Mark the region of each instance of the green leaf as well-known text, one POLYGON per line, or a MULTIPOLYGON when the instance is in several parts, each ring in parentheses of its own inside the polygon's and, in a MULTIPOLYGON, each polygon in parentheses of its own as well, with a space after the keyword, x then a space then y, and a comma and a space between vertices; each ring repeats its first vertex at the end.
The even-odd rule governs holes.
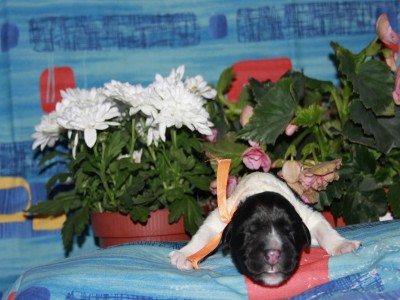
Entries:
POLYGON ((391 116, 394 114, 393 110, 394 106, 392 92, 394 84, 394 80, 392 75, 388 66, 382 62, 377 60, 371 60, 361 65, 358 75, 351 75, 354 89, 360 96, 360 98, 366 108, 373 110, 376 115, 382 115, 391 116))
POLYGON ((254 114, 247 125, 239 132, 238 137, 243 139, 252 140, 266 144, 274 144, 279 135, 283 133, 287 125, 292 119, 297 108, 298 101, 301 100, 297 97, 301 96, 301 89, 297 87, 301 85, 298 81, 291 78, 282 78, 263 97, 254 108, 254 114))
POLYGON ((222 72, 219 78, 217 86, 217 92, 219 95, 223 95, 224 94, 230 89, 232 82, 235 77, 235 73, 234 73, 232 68, 230 67, 229 67, 222 72))
POLYGON ((135 222, 139 222, 145 224, 147 221, 150 215, 150 210, 148 207, 142 206, 137 206, 131 211, 130 216, 130 218, 135 222))
POLYGON ((337 199, 341 198, 343 194, 346 187, 346 183, 345 180, 341 180, 341 178, 338 179, 340 180, 334 181, 330 184, 328 186, 325 192, 330 200, 330 203, 332 203, 333 199, 337 199))
POLYGON ((72 250, 73 243, 74 229, 74 221, 72 216, 69 216, 64 223, 61 231, 62 239, 64 248, 67 254, 72 250))
MULTIPOLYGON (((353 122, 362 126, 363 132, 367 139, 371 136, 374 140, 371 145, 371 140, 368 140, 367 146, 372 146, 380 151, 384 153, 388 153, 394 147, 398 147, 400 144, 400 120, 397 118, 389 118, 385 117, 377 118, 371 111, 366 109, 359 101, 353 101, 353 102, 350 108, 350 117, 353 122)), ((344 131, 345 135, 350 132, 344 131)), ((350 140, 352 140, 351 136, 348 136, 350 140)))
POLYGON ((179 163, 182 170, 185 171, 189 171, 193 169, 195 167, 196 161, 194 157, 190 155, 188 156, 187 157, 182 149, 177 149, 171 148, 170 151, 171 157, 172 157, 174 161, 179 163))
POLYGON ((314 142, 311 142, 307 144, 302 148, 301 153, 302 157, 304 157, 305 158, 319 150, 319 146, 318 144, 314 142))
POLYGON ((292 80, 293 83, 290 90, 292 96, 296 103, 298 103, 304 98, 306 90, 305 79, 303 73, 299 72, 288 72, 282 77, 292 80))
POLYGON ((364 181, 353 180, 347 188, 347 192, 343 198, 343 215, 344 219, 347 224, 366 223, 371 222, 378 221, 380 216, 386 214, 387 206, 385 194, 382 188, 372 190, 365 192, 361 192, 360 184, 365 185, 364 181))
POLYGON ((114 131, 116 132, 112 132, 110 137, 106 140, 106 147, 104 153, 104 165, 108 165, 116 158, 120 155, 123 148, 126 145, 128 138, 126 135, 119 131, 114 131))
POLYGON ((81 206, 82 204, 80 196, 70 192, 63 192, 58 194, 57 194, 55 198, 51 200, 43 201, 39 202, 33 206, 26 211, 33 213, 46 214, 56 215, 68 212, 81 206))
POLYGON ((198 203, 189 197, 184 197, 172 203, 170 207, 170 213, 169 218, 170 222, 179 220, 179 216, 184 215, 184 223, 186 231, 191 235, 195 234, 198 228, 203 222, 202 211, 198 203))
POLYGON ((300 106, 296 113, 296 117, 293 119, 293 123, 300 126, 307 127, 311 127, 315 125, 319 125, 321 122, 323 110, 321 106, 319 105, 313 104, 306 108, 301 108, 300 106))
MULTIPOLYGON (((134 199, 141 193, 145 186, 145 182, 143 178, 141 177, 135 177, 133 181, 126 189, 124 193, 120 198, 120 202, 121 206, 127 208, 127 209, 131 209, 134 203, 134 199)), ((139 204, 140 203, 135 203, 137 204, 139 204)))
POLYGON ((209 187, 211 182, 211 176, 204 176, 198 175, 200 176, 195 176, 185 175, 185 179, 186 177, 190 183, 199 189, 203 190, 204 191, 209 191, 209 187))
POLYGON ((334 50, 339 61, 339 64, 338 69, 346 75, 349 73, 354 73, 356 69, 356 64, 355 62, 356 58, 354 54, 352 52, 335 42, 331 42, 330 44, 331 46, 334 50))
POLYGON ((73 240, 73 236, 76 235, 79 237, 83 235, 87 226, 89 225, 89 212, 88 208, 81 208, 68 215, 68 217, 65 222, 61 231, 64 248, 68 254, 72 250, 73 240))
POLYGON ((363 173, 366 174, 374 174, 376 171, 377 165, 376 160, 374 156, 369 150, 368 148, 360 145, 356 145, 355 150, 353 153, 353 155, 355 163, 355 167, 363 173))
POLYGON ((387 194, 387 196, 391 211, 394 217, 399 218, 400 216, 400 197, 399 199, 400 191, 400 179, 397 175, 396 182, 396 183, 391 185, 387 194))
POLYGON ((355 92, 359 95, 362 103, 367 109, 371 109, 377 115, 393 115, 393 101, 392 92, 394 84, 394 79, 388 66, 381 61, 375 60, 369 60, 365 62, 358 62, 358 57, 345 48, 337 44, 331 43, 336 52, 337 57, 339 60, 339 69, 351 83, 355 92))
POLYGON ((245 86, 241 91, 241 92, 238 99, 237 106, 238 109, 241 109, 247 105, 250 105, 251 103, 250 99, 251 101, 250 88, 247 86, 245 86))
POLYGON ((355 123, 350 120, 348 120, 343 127, 342 133, 344 137, 345 137, 352 142, 367 146, 373 148, 375 147, 375 141, 372 137, 368 136, 365 136, 365 135, 361 126, 359 125, 353 124, 355 123))
POLYGON ((46 162, 53 159, 58 156, 60 156, 66 159, 70 157, 70 155, 60 151, 55 150, 50 152, 49 152, 42 157, 38 164, 38 166, 41 166, 46 162))
POLYGON ((369 175, 370 176, 365 177, 360 183, 359 188, 360 192, 366 193, 377 190, 378 189, 382 189, 383 191, 383 187, 382 184, 373 177, 369 175))
POLYGON ((334 87, 333 83, 330 81, 326 81, 314 79, 306 76, 304 76, 307 89, 313 90, 317 90, 321 93, 330 93, 330 92, 334 87))
POLYGON ((255 99, 261 99, 269 90, 269 89, 275 84, 270 81, 261 82, 253 78, 250 78, 249 81, 249 86, 255 99))
POLYGON ((100 176, 101 176, 101 172, 100 172, 99 168, 98 168, 89 160, 82 162, 81 167, 82 172, 88 173, 92 173, 97 175, 100 176))
MULTIPOLYGON (((178 221, 182 216, 184 211, 183 207, 181 205, 172 203, 169 209, 170 213, 169 214, 169 223, 174 223, 178 221)), ((180 202, 179 200, 178 202, 180 202)))
POLYGON ((233 132, 228 132, 223 138, 219 140, 215 143, 204 143, 204 147, 208 157, 213 158, 217 157, 218 158, 234 159, 241 158, 242 154, 249 146, 237 141, 236 140, 237 135, 233 132))
POLYGON ((49 192, 54 185, 58 182, 64 183, 71 175, 70 173, 58 173, 60 174, 55 174, 54 176, 50 178, 46 184, 46 190, 49 192))

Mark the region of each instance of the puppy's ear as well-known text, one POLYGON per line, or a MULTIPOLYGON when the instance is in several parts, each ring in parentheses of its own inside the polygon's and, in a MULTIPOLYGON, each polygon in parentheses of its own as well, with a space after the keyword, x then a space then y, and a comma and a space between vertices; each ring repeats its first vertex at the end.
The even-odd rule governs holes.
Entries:
POLYGON ((302 227, 304 243, 303 244, 304 247, 310 247, 311 245, 311 236, 309 230, 306 225, 305 225, 303 221, 302 223, 302 227))
POLYGON ((226 255, 229 253, 230 249, 230 244, 232 236, 232 223, 230 222, 225 228, 222 234, 221 240, 222 246, 222 250, 224 255, 226 255))

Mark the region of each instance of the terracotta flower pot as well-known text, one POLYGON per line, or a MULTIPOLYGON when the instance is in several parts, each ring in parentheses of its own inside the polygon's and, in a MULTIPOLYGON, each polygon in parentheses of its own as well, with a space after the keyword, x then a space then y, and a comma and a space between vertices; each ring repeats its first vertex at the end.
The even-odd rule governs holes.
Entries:
POLYGON ((176 223, 169 224, 168 220, 169 210, 157 210, 159 211, 152 212, 148 220, 147 224, 135 223, 130 219, 129 215, 123 215, 119 213, 113 213, 109 212, 105 213, 91 213, 91 219, 94 235, 99 239, 100 247, 104 248, 110 246, 128 242, 143 241, 175 241, 188 240, 191 238, 185 232, 182 218, 176 223))

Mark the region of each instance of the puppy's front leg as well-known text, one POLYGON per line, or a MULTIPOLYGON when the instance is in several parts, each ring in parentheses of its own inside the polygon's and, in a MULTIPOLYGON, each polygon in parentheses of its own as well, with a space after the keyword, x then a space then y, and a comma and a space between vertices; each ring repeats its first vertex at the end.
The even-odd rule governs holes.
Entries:
POLYGON ((349 252, 353 252, 359 248, 361 244, 361 241, 352 240, 348 240, 341 236, 325 219, 322 214, 319 221, 310 231, 311 235, 317 240, 318 244, 330 254, 334 256, 344 254, 349 252))
POLYGON ((188 244, 179 250, 170 252, 169 255, 171 264, 182 270, 188 270, 193 269, 193 264, 186 258, 200 250, 216 235, 221 232, 225 228, 226 224, 221 221, 218 209, 215 209, 206 219, 194 236, 192 238, 188 244))

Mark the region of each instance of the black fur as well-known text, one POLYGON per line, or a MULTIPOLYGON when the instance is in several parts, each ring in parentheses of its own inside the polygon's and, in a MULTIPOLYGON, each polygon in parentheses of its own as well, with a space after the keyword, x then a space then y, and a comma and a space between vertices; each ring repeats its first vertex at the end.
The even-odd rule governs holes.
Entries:
POLYGON ((223 232, 222 241, 223 249, 225 253, 230 252, 233 262, 241 273, 247 276, 257 283, 274 286, 279 285, 286 281, 297 269, 302 249, 310 246, 311 240, 309 231, 296 211, 289 201, 279 194, 272 192, 263 192, 250 197, 240 204, 232 219, 223 232))

